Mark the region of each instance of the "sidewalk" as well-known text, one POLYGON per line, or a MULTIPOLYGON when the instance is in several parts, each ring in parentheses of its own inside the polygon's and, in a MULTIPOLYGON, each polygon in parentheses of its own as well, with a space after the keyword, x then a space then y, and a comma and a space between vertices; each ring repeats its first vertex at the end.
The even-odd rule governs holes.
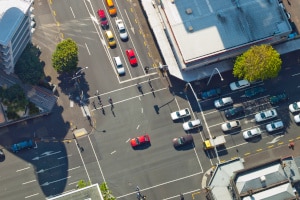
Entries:
POLYGON ((68 133, 65 136, 65 138, 73 138, 72 131, 69 130, 84 128, 88 131, 89 133, 92 129, 86 117, 84 117, 81 109, 76 103, 72 104, 70 100, 68 95, 61 90, 72 90, 72 88, 60 88, 63 87, 69 87, 71 84, 66 83, 66 79, 59 80, 59 76, 52 66, 52 54, 55 50, 57 44, 61 41, 60 37, 60 31, 54 18, 51 13, 51 8, 46 0, 38 0, 34 5, 34 10, 36 25, 36 29, 33 35, 32 41, 34 45, 38 45, 41 50, 40 60, 45 62, 44 71, 45 75, 51 79, 50 82, 57 85, 58 98, 57 103, 52 112, 51 117, 55 117, 62 109, 61 117, 65 122, 69 122, 70 127, 56 127, 63 129, 69 129, 68 133))

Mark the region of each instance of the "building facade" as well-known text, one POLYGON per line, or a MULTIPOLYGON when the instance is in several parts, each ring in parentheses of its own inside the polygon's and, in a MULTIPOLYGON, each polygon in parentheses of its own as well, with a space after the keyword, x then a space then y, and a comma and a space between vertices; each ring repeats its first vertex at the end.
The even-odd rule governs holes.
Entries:
POLYGON ((33 0, 0 0, 0 62, 0 68, 9 74, 14 72, 14 67, 19 58, 27 45, 31 40, 34 29, 35 22, 33 20, 34 15, 32 14, 33 8, 33 0))

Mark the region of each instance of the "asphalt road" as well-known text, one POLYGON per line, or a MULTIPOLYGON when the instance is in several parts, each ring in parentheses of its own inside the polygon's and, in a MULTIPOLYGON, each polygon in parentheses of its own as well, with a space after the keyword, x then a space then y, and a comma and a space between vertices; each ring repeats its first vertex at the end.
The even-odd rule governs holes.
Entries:
MULTIPOLYGON (((230 73, 222 74, 224 81, 220 81, 219 77, 215 75, 207 87, 207 79, 197 83, 192 83, 196 92, 218 86, 222 87, 224 96, 232 96, 235 103, 242 103, 247 109, 246 116, 241 119, 243 129, 235 134, 226 134, 226 150, 218 150, 219 159, 203 151, 202 142, 210 134, 215 136, 224 134, 220 129, 220 124, 226 121, 223 112, 217 111, 213 106, 213 99, 199 102, 204 113, 200 113, 197 102, 190 90, 184 93, 185 83, 170 76, 171 85, 153 69, 147 75, 142 67, 155 65, 149 54, 147 43, 144 36, 144 30, 138 22, 135 2, 117 2, 118 16, 124 20, 130 35, 130 40, 122 43, 118 38, 114 24, 114 19, 109 17, 111 30, 113 30, 117 39, 117 47, 113 49, 108 48, 103 37, 103 33, 96 19, 96 12, 98 8, 104 8, 102 1, 54 1, 51 6, 55 12, 55 17, 64 38, 71 37, 79 44, 79 65, 83 67, 88 66, 80 75, 80 87, 89 102, 95 101, 96 109, 92 104, 88 105, 93 121, 93 132, 86 137, 74 140, 70 143, 62 143, 62 138, 69 134, 68 129, 73 124, 63 119, 63 109, 70 109, 70 101, 64 101, 64 108, 57 106, 54 115, 34 120, 11 127, 1 129, 2 146, 9 147, 13 142, 26 138, 39 138, 36 148, 13 155, 7 151, 5 161, 0 165, 6 170, 1 170, 0 177, 3 182, 7 183, 0 195, 0 199, 39 199, 74 189, 78 180, 82 179, 94 183, 107 182, 114 195, 121 199, 135 199, 136 194, 135 190, 138 185, 141 192, 150 199, 179 199, 179 192, 184 193, 186 199, 193 199, 195 193, 199 193, 203 173, 209 170, 211 166, 220 161, 229 160, 236 156, 245 156, 267 149, 296 137, 299 128, 291 119, 291 115, 287 109, 288 104, 299 99, 299 55, 295 53, 283 56, 284 66, 279 77, 273 80, 257 83, 267 89, 266 93, 254 99, 246 100, 242 96, 244 91, 230 92, 228 84, 234 80, 230 73), (290 101, 280 105, 276 108, 287 129, 275 135, 270 135, 265 132, 259 140, 250 142, 243 139, 241 132, 256 125, 252 120, 255 113, 271 106, 264 100, 270 95, 284 90, 290 95, 290 101), (200 118, 202 122, 206 121, 207 126, 190 132, 194 138, 194 144, 180 150, 173 149, 172 138, 186 134, 182 128, 182 123, 188 119, 200 118), (148 132, 151 138, 151 146, 135 150, 130 147, 129 139, 148 132), (118 77, 111 63, 111 57, 119 55, 126 67, 126 76, 118 77), (188 108, 193 111, 191 117, 173 122, 170 117, 170 113, 184 108, 188 108), (131 68, 124 53, 126 48, 135 48, 139 62, 138 67, 131 68), (101 109, 95 94, 98 89, 104 108, 104 113, 101 109), (139 92, 136 86, 137 82, 141 84, 143 89, 143 95, 139 92), (112 97, 114 108, 108 103, 108 97, 112 97), (148 82, 149 77, 154 91, 153 93, 148 82), (81 146, 85 151, 79 151, 81 146)), ((66 87, 66 82, 70 82, 71 77, 57 77, 62 82, 58 85, 62 92, 68 95, 73 91, 66 87)), ((86 120, 80 109, 74 111, 73 117, 79 119, 86 120)), ((49 12, 47 16, 41 14, 42 18, 50 17, 49 12)))

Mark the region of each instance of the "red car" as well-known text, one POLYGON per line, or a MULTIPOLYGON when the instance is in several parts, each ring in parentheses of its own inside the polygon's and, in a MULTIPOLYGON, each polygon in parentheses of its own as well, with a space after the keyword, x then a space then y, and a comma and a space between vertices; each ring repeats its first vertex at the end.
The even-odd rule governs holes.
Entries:
POLYGON ((105 11, 101 9, 100 8, 97 12, 100 19, 100 21, 102 28, 106 29, 107 27, 108 29, 108 21, 105 14, 105 11))
POLYGON ((132 49, 127 49, 126 52, 126 54, 130 63, 132 66, 137 65, 137 60, 135 56, 134 50, 132 49))
POLYGON ((144 144, 149 144, 150 142, 150 138, 148 134, 144 134, 146 135, 139 136, 130 140, 131 145, 132 147, 136 147, 144 144))

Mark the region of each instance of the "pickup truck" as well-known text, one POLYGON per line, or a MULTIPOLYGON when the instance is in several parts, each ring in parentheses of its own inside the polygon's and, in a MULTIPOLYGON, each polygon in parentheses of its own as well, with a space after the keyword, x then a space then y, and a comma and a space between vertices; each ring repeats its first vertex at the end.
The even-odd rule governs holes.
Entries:
POLYGON ((18 143, 12 145, 11 148, 11 149, 14 153, 24 149, 29 149, 33 147, 33 140, 25 140, 27 141, 22 141, 18 143))
POLYGON ((208 139, 203 142, 203 146, 204 150, 212 149, 219 146, 223 145, 227 142, 226 141, 224 136, 219 136, 217 137, 213 137, 215 138, 208 139))

